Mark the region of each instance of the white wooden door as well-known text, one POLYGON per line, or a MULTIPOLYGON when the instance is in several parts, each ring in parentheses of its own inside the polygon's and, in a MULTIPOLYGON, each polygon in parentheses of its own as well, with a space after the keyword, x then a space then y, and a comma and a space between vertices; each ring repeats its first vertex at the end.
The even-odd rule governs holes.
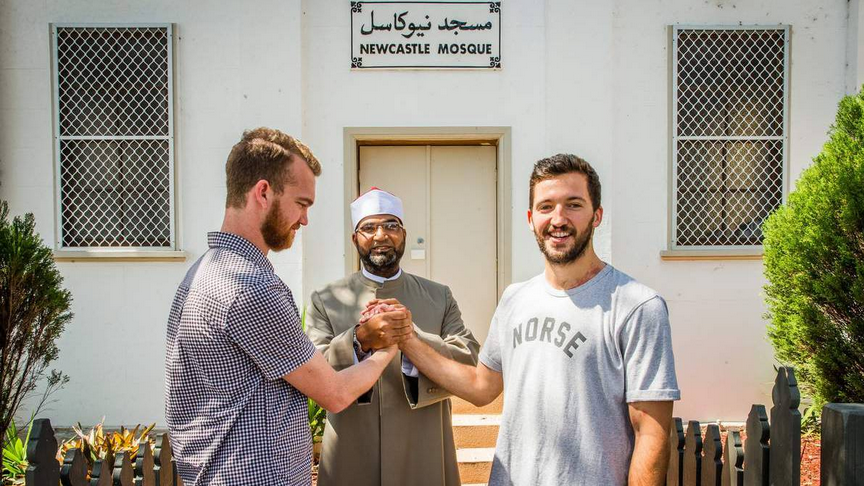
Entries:
POLYGON ((485 340, 497 300, 497 287, 496 148, 492 146, 361 146, 359 150, 359 192, 363 193, 373 186, 395 194, 403 201, 407 234, 406 247, 402 262, 403 270, 449 286, 462 312, 464 322, 481 342, 485 340))

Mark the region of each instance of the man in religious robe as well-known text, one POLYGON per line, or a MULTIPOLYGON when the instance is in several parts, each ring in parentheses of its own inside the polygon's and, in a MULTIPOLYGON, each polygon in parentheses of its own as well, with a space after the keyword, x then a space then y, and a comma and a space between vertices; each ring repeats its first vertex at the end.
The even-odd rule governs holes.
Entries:
MULTIPOLYGON (((307 333, 312 341, 337 371, 365 359, 377 350, 399 343, 410 333, 423 341, 444 357, 475 366, 480 345, 464 324, 456 301, 447 286, 402 271, 399 264, 405 248, 404 214, 401 199, 374 187, 351 204, 353 229, 352 239, 361 260, 361 270, 312 293, 306 316, 307 333), (396 327, 385 321, 372 318, 379 310, 407 308, 413 319, 413 326, 396 327)), ((376 385, 341 413, 328 413, 320 462, 318 484, 324 486, 351 484, 355 486, 460 485, 451 419, 450 393, 419 372, 405 355, 390 362, 376 385)))

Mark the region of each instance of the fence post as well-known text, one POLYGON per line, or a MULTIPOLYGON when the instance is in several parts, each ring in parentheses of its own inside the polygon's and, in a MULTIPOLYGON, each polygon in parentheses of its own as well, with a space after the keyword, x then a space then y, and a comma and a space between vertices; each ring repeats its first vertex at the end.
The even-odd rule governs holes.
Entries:
POLYGON ((113 486, 134 486, 134 478, 133 471, 129 455, 125 452, 120 452, 115 458, 113 463, 112 480, 113 486))
POLYGON ((744 454, 742 446, 740 432, 736 430, 729 430, 727 436, 727 440, 721 482, 722 486, 743 486, 744 482, 744 471, 742 467, 744 460, 744 454))
POLYGON ((674 417, 670 429, 670 436, 669 440, 670 448, 670 456, 666 482, 666 486, 681 486, 683 483, 683 470, 685 438, 682 419, 678 417, 674 417))
POLYGON ((771 414, 770 481, 771 486, 798 486, 800 482, 801 436, 801 416, 798 410, 800 403, 800 395, 794 373, 794 369, 790 367, 779 367, 772 395, 774 405, 771 410, 771 414))
POLYGON ((90 486, 112 486, 112 465, 114 460, 113 455, 109 454, 105 459, 97 459, 92 466, 90 486))
POLYGON ((698 421, 692 420, 688 422, 688 426, 685 438, 684 468, 683 479, 683 486, 701 486, 701 469, 702 449, 703 447, 701 435, 700 425, 698 421))
POLYGON ((721 486, 720 482, 722 475, 722 443, 720 437, 719 425, 711 424, 707 426, 703 444, 704 455, 702 459, 701 486, 721 486))
POLYGON ((156 486, 156 476, 154 471, 155 465, 153 454, 148 440, 140 444, 135 463, 135 486, 156 486))
POLYGON ((87 486, 87 465, 82 450, 76 448, 67 451, 62 465, 60 471, 60 478, 62 486, 87 486))
POLYGON ((820 478, 822 486, 856 485, 864 485, 864 404, 828 404, 823 407, 822 415, 821 462, 820 478))
POLYGON ((156 446, 154 452, 155 467, 154 472, 157 477, 159 486, 176 486, 175 478, 176 476, 169 436, 165 432, 161 436, 156 439, 156 446))
POLYGON ((29 464, 25 474, 25 486, 53 486, 59 484, 60 479, 59 470, 59 465, 56 459, 57 447, 57 441, 49 419, 36 419, 33 423, 27 448, 26 454, 29 464))
POLYGON ((770 449, 768 444, 771 433, 767 415, 764 405, 753 404, 746 425, 746 433, 747 437, 744 446, 744 474, 746 486, 769 486, 770 461, 770 449))

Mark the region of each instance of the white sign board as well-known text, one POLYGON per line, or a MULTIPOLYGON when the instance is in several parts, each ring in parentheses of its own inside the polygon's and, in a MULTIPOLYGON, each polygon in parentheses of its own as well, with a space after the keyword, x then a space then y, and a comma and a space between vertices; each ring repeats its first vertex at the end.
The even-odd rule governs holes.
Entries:
POLYGON ((352 69, 397 68, 439 68, 501 69, 501 2, 423 2, 351 1, 351 65, 352 69))

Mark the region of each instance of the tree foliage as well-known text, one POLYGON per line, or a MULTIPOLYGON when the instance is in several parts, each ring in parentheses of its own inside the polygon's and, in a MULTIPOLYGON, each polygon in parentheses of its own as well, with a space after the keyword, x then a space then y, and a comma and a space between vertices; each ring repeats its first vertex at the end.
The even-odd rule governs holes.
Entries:
POLYGON ((765 287, 771 323, 767 332, 780 362, 795 366, 799 382, 818 404, 829 402, 864 402, 864 91, 841 100, 835 123, 829 132, 829 139, 812 165, 803 172, 787 203, 769 217, 764 226, 765 274, 769 282, 765 287))
MULTIPOLYGON (((0 201, 0 345, 2 349, 0 405, 0 431, 6 431, 23 400, 34 390, 49 364, 58 357, 58 349, 55 342, 72 316, 70 310, 71 294, 62 287, 62 278, 55 265, 51 249, 44 245, 40 236, 34 231, 35 221, 32 213, 10 220, 8 206, 5 201, 0 201)), ((43 404, 49 390, 64 383, 68 378, 53 369, 48 375, 46 393, 43 397, 43 404)), ((0 440, 7 435, 2 433, 0 440)))

